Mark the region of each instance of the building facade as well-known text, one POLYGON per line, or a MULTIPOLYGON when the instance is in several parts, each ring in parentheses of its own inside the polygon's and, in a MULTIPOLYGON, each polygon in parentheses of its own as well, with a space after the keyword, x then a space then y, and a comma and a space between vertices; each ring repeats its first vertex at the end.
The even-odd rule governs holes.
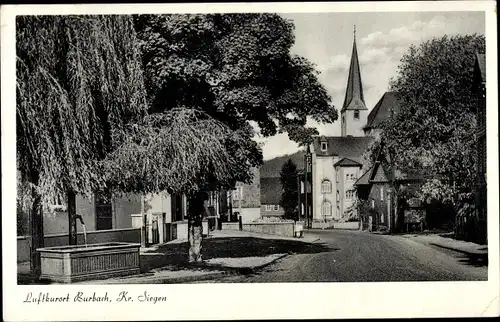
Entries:
POLYGON ((260 183, 261 183, 260 190, 260 201, 261 205, 260 212, 261 217, 284 217, 284 210, 280 204, 280 202, 283 191, 282 185, 279 177, 268 177, 266 178, 261 178, 260 183))
MULTIPOLYGON (((319 225, 325 228, 324 223, 332 226, 334 222, 356 220, 357 214, 354 205, 355 196, 354 183, 360 175, 362 166, 362 157, 369 145, 374 139, 370 136, 366 136, 363 128, 367 124, 368 110, 365 104, 355 35, 354 37, 353 46, 344 102, 340 112, 341 124, 341 137, 329 136, 314 137, 312 143, 309 147, 311 163, 310 178, 308 182, 311 186, 311 194, 308 200, 308 215, 312 220, 312 227, 319 225)), ((302 218, 305 214, 305 198, 301 193, 301 204, 299 208, 302 218)), ((301 175, 299 184, 303 187, 305 175, 301 175)))
POLYGON ((253 178, 250 183, 246 184, 240 182, 236 184, 236 189, 232 191, 231 201, 233 210, 233 212, 238 212, 242 216, 242 220, 244 223, 253 221, 261 217, 261 189, 260 172, 258 168, 253 168, 252 171, 253 178))

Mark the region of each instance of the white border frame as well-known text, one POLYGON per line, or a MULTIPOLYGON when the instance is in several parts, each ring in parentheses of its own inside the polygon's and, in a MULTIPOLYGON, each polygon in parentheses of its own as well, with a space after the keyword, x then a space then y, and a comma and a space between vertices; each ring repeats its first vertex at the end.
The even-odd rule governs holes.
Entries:
POLYGON ((214 319, 257 318, 262 319, 285 318, 293 319, 312 318, 448 317, 495 316, 499 314, 499 262, 498 171, 498 120, 496 13, 495 2, 469 1, 447 1, 441 2, 292 3, 226 4, 193 4, 85 5, 1 6, 2 106, 2 209, 4 319, 9 320, 97 320, 214 319), (16 179, 15 162, 15 14, 72 14, 189 13, 220 12, 359 12, 363 11, 381 12, 396 11, 484 11, 486 19, 487 54, 487 136, 488 196, 489 280, 485 282, 420 282, 376 283, 322 283, 236 284, 160 285, 89 286, 85 285, 17 286, 16 275, 15 218, 13 214, 15 207, 16 191, 13 187, 16 179), (115 297, 122 289, 136 295, 146 292, 159 296, 167 296, 168 301, 163 303, 77 303, 51 304, 22 303, 27 293, 50 292, 51 296, 74 295, 78 290, 87 293, 107 291, 110 297, 115 297))

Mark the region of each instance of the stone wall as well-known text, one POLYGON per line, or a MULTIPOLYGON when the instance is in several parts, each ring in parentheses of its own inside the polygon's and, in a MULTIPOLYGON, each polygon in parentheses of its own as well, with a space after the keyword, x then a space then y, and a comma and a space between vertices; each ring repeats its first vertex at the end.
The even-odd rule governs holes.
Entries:
MULTIPOLYGON (((243 223, 243 231, 259 233, 270 235, 274 235, 286 237, 294 237, 295 226, 294 222, 278 222, 274 223, 243 223)), ((222 230, 239 230, 239 223, 222 223, 222 230)))
MULTIPOLYGON (((132 228, 130 229, 102 230, 98 231, 91 231, 87 232, 87 244, 91 244, 111 242, 121 242, 140 243, 141 239, 141 230, 138 228, 132 228)), ((17 239, 17 262, 30 261, 30 236, 19 236, 17 239)), ((68 234, 53 234, 51 235, 46 235, 44 239, 44 246, 48 247, 68 245, 68 234)), ((79 246, 84 244, 84 237, 82 232, 79 232, 77 238, 79 246)))

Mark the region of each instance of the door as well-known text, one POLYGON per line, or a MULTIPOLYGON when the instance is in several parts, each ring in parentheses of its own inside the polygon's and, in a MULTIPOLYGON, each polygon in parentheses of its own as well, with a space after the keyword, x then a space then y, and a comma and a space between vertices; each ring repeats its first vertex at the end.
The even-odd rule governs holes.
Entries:
POLYGON ((178 194, 171 196, 171 202, 172 220, 173 222, 177 221, 181 221, 183 220, 182 216, 183 210, 183 202, 182 195, 178 194))
POLYGON ((106 191, 95 194, 95 206, 96 226, 96 230, 105 230, 112 229, 112 210, 111 197, 111 193, 108 188, 106 191))

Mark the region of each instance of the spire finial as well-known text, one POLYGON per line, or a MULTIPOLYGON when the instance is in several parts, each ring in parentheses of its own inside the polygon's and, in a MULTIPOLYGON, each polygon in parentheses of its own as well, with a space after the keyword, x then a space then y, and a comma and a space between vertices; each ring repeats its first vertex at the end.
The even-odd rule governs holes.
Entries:
POLYGON ((356 38, 356 25, 354 25, 354 41, 356 38))

